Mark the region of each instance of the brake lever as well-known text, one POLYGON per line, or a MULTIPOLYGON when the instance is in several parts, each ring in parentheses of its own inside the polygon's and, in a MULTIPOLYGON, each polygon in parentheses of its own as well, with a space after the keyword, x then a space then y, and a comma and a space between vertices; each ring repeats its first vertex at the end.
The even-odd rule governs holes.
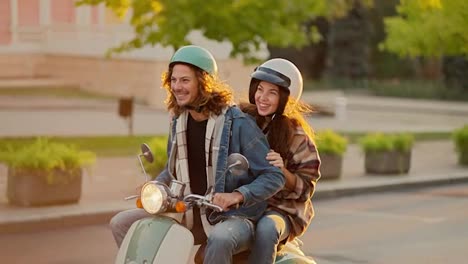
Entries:
POLYGON ((213 204, 209 202, 203 201, 203 203, 202 201, 203 205, 209 208, 213 209, 218 212, 222 212, 224 211, 223 208, 217 205, 213 204))
POLYGON ((141 196, 139 195, 133 195, 131 196, 126 197, 123 199, 127 201, 130 200, 135 199, 141 196))

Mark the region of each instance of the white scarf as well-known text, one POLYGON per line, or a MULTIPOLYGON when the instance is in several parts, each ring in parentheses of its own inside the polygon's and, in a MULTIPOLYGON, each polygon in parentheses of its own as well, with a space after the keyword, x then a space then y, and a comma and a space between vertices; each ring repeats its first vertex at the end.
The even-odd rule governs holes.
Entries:
MULTIPOLYGON (((207 183, 208 187, 213 186, 214 188, 216 169, 216 165, 223 126, 224 126, 225 115, 224 115, 228 108, 224 108, 222 114, 218 116, 213 114, 209 116, 206 129, 205 140, 205 152, 207 183), (211 157, 217 157, 214 159, 211 157)), ((178 118, 176 126, 176 138, 175 147, 177 147, 177 152, 175 164, 175 168, 177 180, 184 182, 186 185, 184 195, 191 194, 188 163, 186 133, 187 129, 188 111, 184 111, 178 118)), ((185 213, 185 223, 188 229, 192 229, 193 225, 193 211, 191 209, 185 213)), ((205 233, 209 234, 210 226, 206 219, 204 210, 201 210, 201 217, 205 233)))

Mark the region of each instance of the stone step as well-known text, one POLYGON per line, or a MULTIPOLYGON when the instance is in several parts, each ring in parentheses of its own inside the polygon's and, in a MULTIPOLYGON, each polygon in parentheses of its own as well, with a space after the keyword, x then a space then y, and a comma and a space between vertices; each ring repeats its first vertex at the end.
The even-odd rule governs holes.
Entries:
POLYGON ((0 78, 0 89, 5 89, 28 88, 70 88, 74 89, 79 88, 79 85, 70 81, 57 78, 43 77, 36 78, 0 78))

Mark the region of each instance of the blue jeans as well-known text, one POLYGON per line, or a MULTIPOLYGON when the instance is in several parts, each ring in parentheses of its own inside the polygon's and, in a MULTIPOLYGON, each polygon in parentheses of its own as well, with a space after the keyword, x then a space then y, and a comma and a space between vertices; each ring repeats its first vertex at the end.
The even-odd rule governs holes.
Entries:
POLYGON ((231 217, 215 225, 208 236, 208 239, 205 251, 204 262, 209 264, 218 263, 228 264, 233 262, 233 255, 248 249, 252 242, 254 233, 254 225, 250 220, 238 217, 231 217))
POLYGON ((248 263, 253 264, 258 264, 265 263, 270 264, 275 262, 278 244, 289 236, 290 229, 290 225, 289 221, 286 217, 275 211, 268 211, 261 217, 256 226, 255 237, 254 243, 249 256, 248 263))

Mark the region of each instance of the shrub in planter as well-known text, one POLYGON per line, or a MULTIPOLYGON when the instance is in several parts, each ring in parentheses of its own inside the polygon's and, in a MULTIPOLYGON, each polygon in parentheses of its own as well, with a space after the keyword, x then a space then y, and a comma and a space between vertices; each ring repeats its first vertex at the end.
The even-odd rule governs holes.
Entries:
POLYGON ((372 133, 365 136, 360 140, 360 144, 365 153, 365 169, 366 173, 387 174, 401 174, 406 173, 410 170, 411 150, 414 143, 414 139, 412 135, 407 133, 395 134, 372 133))
POLYGON ((321 179, 335 179, 341 177, 343 160, 343 155, 346 151, 348 142, 346 138, 333 131, 328 129, 317 133, 316 142, 320 157, 321 161, 321 165, 320 169, 321 175, 321 179))
POLYGON ((25 206, 37 206, 70 203, 78 202, 81 196, 82 174, 82 168, 94 163, 96 158, 94 153, 87 151, 81 151, 72 146, 64 144, 54 143, 46 139, 38 138, 35 142, 20 149, 14 149, 10 147, 5 151, 0 152, 0 161, 5 163, 8 167, 7 188, 7 196, 10 204, 25 206))
POLYGON ((453 138, 455 146, 458 156, 458 163, 461 165, 468 165, 468 124, 466 125, 465 125, 461 128, 454 130, 453 134, 453 138))
POLYGON ((142 159, 143 165, 149 177, 150 176, 154 179, 163 170, 165 165, 167 161, 167 152, 166 154, 167 146, 167 139, 168 141, 167 135, 163 137, 156 137, 151 140, 148 145, 154 156, 154 160, 151 164, 144 159, 142 159))

